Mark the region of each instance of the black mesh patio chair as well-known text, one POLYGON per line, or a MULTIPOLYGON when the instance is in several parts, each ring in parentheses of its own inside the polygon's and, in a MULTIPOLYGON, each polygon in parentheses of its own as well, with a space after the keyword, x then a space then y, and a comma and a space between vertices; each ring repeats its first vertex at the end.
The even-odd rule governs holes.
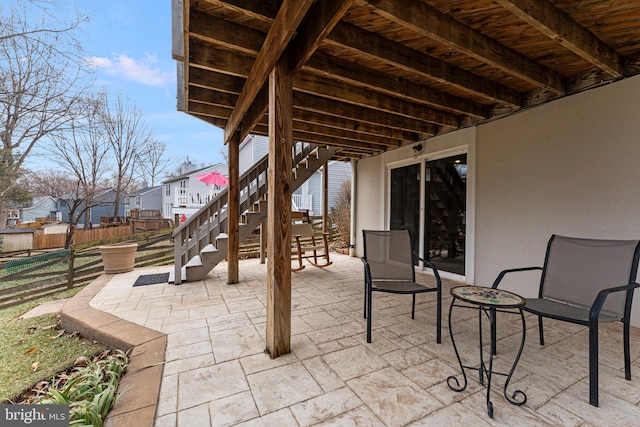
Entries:
POLYGON ((541 270, 538 298, 527 298, 524 310, 537 315, 539 328, 540 344, 544 346, 543 318, 546 317, 589 327, 589 403, 598 407, 598 322, 608 322, 619 321, 623 323, 623 341, 626 379, 631 380, 630 345, 629 335, 630 327, 630 318, 634 289, 640 286, 636 281, 640 247, 639 240, 601 240, 576 238, 553 235, 548 243, 543 267, 531 267, 510 269, 502 271, 493 283, 493 288, 497 288, 506 274, 534 270, 541 270))
POLYGON ((373 292, 381 292, 412 295, 412 309, 411 318, 415 319, 415 311, 416 293, 436 292, 437 304, 436 334, 437 343, 441 343, 441 280, 437 268, 430 262, 417 257, 413 253, 409 230, 375 231, 363 230, 364 248, 364 258, 363 256, 365 282, 364 291, 364 316, 367 320, 367 342, 371 343, 372 299, 373 292), (421 260, 427 268, 432 269, 436 282, 436 286, 428 286, 416 282, 414 264, 415 259, 421 260))

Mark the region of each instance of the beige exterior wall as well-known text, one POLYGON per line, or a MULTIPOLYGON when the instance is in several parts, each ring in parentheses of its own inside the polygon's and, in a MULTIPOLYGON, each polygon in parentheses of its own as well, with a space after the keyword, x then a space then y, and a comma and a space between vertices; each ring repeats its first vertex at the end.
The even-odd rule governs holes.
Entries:
MULTIPOLYGON (((423 154, 443 152, 457 146, 469 146, 469 166, 473 181, 468 208, 473 214, 475 231, 467 243, 467 254, 471 259, 472 271, 467 270, 467 281, 489 286, 501 269, 518 266, 541 265, 548 239, 552 233, 582 237, 631 239, 640 238, 640 121, 639 114, 640 80, 638 76, 549 103, 509 117, 428 140, 425 145, 429 151, 423 154)), ((358 185, 357 224, 358 244, 362 228, 386 225, 388 168, 395 163, 414 161, 409 147, 358 162, 358 185)), ((510 283, 507 287, 531 297, 537 279, 531 278, 518 285, 510 283)), ((633 324, 640 327, 640 292, 633 309, 633 324)), ((360 243, 356 251, 361 254, 360 243)))

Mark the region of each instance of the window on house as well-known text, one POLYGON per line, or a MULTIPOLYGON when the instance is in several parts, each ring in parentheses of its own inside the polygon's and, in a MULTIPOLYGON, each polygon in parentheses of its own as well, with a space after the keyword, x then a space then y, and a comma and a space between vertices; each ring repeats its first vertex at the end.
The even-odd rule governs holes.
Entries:
POLYGON ((136 196, 135 199, 135 206, 140 206, 141 204, 141 198, 140 196, 136 196))
POLYGON ((166 184, 165 187, 165 196, 170 196, 171 194, 171 188, 170 184, 166 184))

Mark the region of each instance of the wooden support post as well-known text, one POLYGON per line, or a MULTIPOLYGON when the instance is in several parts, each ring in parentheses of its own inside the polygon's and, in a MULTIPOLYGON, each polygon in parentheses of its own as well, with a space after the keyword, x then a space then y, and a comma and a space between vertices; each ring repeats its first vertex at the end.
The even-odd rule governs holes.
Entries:
POLYGON ((271 72, 269 83, 269 124, 268 217, 267 234, 268 238, 267 249, 267 315, 266 350, 272 359, 290 352, 291 328, 291 208, 292 186, 292 124, 293 110, 292 106, 293 68, 289 63, 287 55, 283 55, 271 72))
POLYGON ((228 210, 227 223, 228 245, 228 284, 234 284, 239 282, 239 226, 240 216, 239 207, 240 203, 239 188, 239 148, 240 142, 238 139, 239 134, 236 132, 236 136, 229 141, 228 146, 228 157, 229 165, 228 172, 228 210))
POLYGON ((260 264, 264 264, 266 260, 267 233, 267 222, 266 220, 261 223, 260 228, 260 242, 259 246, 260 256, 260 264))
POLYGON ((323 166, 323 173, 322 204, 322 233, 330 233, 329 225, 328 204, 328 186, 329 188, 328 179, 328 162, 325 162, 323 166))

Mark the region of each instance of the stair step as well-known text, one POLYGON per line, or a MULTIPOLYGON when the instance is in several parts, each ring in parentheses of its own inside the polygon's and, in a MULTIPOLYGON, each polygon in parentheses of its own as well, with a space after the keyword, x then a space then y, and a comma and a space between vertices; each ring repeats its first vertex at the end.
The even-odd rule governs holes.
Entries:
POLYGON ((201 251, 201 255, 203 253, 213 253, 218 252, 218 249, 212 244, 208 244, 208 245, 204 247, 201 251))
MULTIPOLYGON (((172 268, 169 272, 169 274, 168 283, 171 284, 175 283, 175 270, 173 269, 172 268)), ((181 269, 181 280, 182 282, 186 281, 186 267, 183 266, 181 269)))
POLYGON ((203 265, 202 262, 200 255, 196 255, 188 261, 185 265, 186 268, 193 267, 198 267, 203 265))

